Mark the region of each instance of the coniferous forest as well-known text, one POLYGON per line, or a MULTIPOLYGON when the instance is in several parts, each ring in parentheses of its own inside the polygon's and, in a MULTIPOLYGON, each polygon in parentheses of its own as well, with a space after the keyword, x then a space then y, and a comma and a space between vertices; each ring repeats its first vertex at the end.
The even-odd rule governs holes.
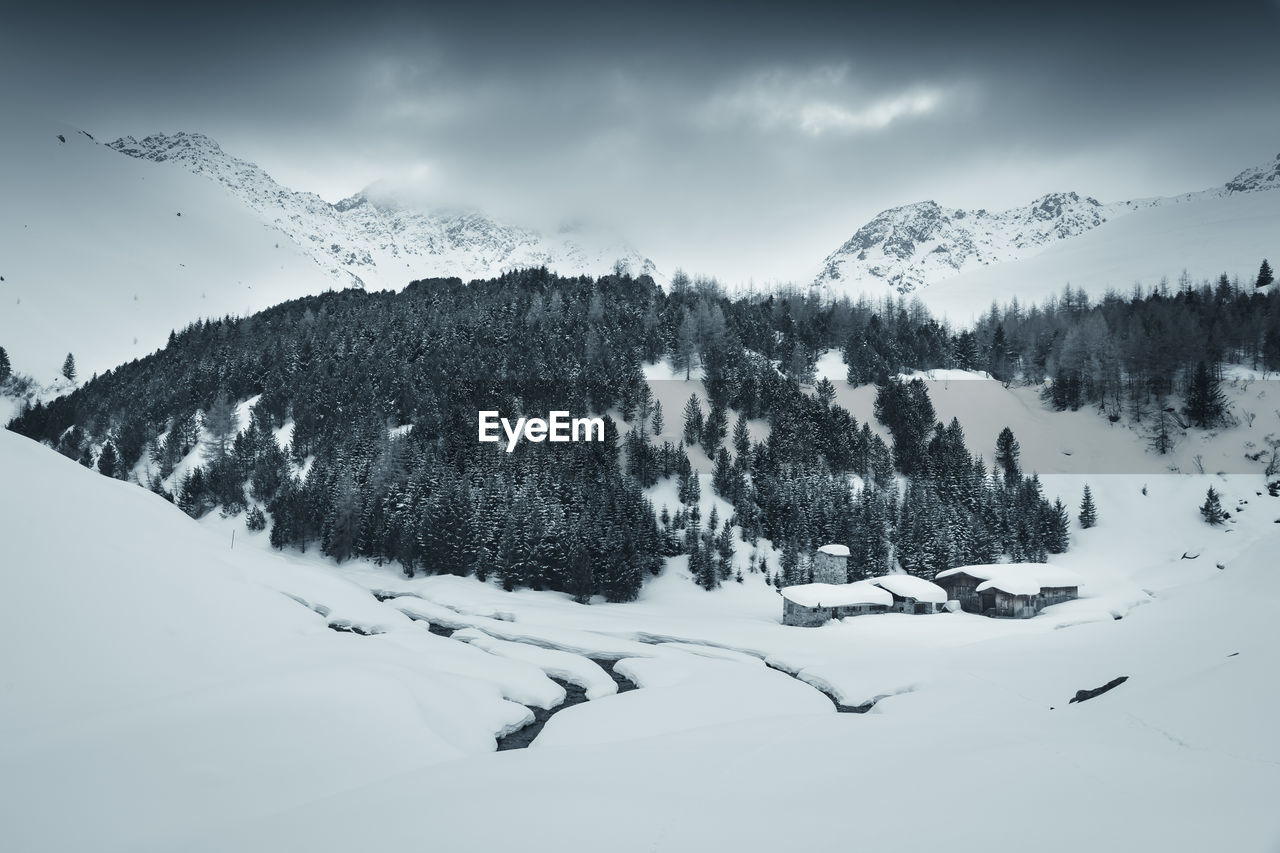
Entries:
POLYGON ((751 561, 749 569, 780 585, 808 580, 807 555, 817 544, 847 543, 854 577, 885 573, 894 566, 927 578, 948 567, 998 559, 1039 560, 1068 548, 1069 511, 1045 499, 1035 474, 1021 471, 1016 437, 1009 430, 974 443, 995 448, 991 467, 968 451, 960 422, 938 423, 924 383, 894 378, 906 369, 944 367, 986 370, 999 380, 1046 382, 1047 405, 1143 418, 1178 397, 1190 422, 1205 428, 1221 417, 1215 367, 1226 358, 1280 369, 1280 307, 1275 294, 1265 296, 1226 281, 1090 301, 1070 291, 1044 307, 994 309, 971 330, 954 332, 914 303, 830 301, 801 291, 729 297, 714 283, 676 274, 667 292, 646 276, 560 277, 534 268, 467 284, 457 279, 416 281, 399 293, 348 290, 295 300, 248 317, 199 322, 172 334, 165 349, 96 377, 69 395, 28 409, 9 426, 109 475, 128 478, 145 456, 153 465, 150 486, 192 515, 245 512, 250 528, 269 528, 272 545, 393 563, 406 573, 448 573, 497 578, 504 586, 567 591, 579 599, 631 600, 668 555, 689 554, 691 575, 707 589, 737 577, 733 554, 767 537, 782 552, 779 566, 751 561), (601 443, 503 445, 476 442, 476 412, 484 408, 507 416, 612 412, 601 443), (874 414, 892 436, 889 444, 836 402, 833 383, 812 378, 819 353, 842 349, 852 384, 878 384, 874 414), (694 396, 683 412, 661 412, 641 367, 665 356, 678 373, 704 375, 708 411, 694 396), (667 476, 679 482, 679 506, 654 508, 643 491, 667 476), (202 427, 211 443, 204 464, 172 483, 170 475, 200 439, 202 427), (701 517, 697 497, 710 487, 734 508, 729 518, 701 517), (705 482, 688 457, 697 444, 714 463, 705 482), (255 397, 247 429, 237 431, 234 402, 255 397), (767 419, 768 439, 752 442, 745 420, 767 419))

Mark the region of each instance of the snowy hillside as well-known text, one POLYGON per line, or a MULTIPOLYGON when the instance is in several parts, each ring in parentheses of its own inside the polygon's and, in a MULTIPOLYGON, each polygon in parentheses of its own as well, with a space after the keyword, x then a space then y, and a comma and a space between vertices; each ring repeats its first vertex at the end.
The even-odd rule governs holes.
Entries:
MULTIPOLYGON (((593 849, 605 837, 613 850, 818 847, 852 828, 870 849, 934 850, 941 835, 961 850, 992 845, 991 806, 999 804, 1000 837, 1037 838, 1038 849, 1271 850, 1280 838, 1272 803, 1280 766, 1269 710, 1276 701, 1278 580, 1273 565, 1280 500, 1267 496, 1258 477, 1093 476, 1102 521, 1053 562, 1084 576, 1083 596, 1028 620, 996 620, 965 613, 867 616, 813 630, 781 627, 779 597, 756 576, 709 595, 679 577, 678 559, 631 604, 581 606, 560 593, 504 592, 496 585, 446 575, 406 580, 393 567, 275 553, 238 518, 192 521, 154 495, 88 471, 7 431, 0 434, 0 468, 28 487, 0 492, 5 529, 46 532, 8 539, 0 588, 13 641, 0 654, 3 687, 0 777, 14 780, 0 806, 8 838, 21 850, 280 850, 316 846, 400 847, 417 839, 463 851, 593 849), (492 754, 495 736, 561 704, 528 750, 492 754), (1223 530, 1200 523, 1195 507, 1208 482, 1222 490, 1235 519, 1223 530), (1102 696, 1072 705, 1073 695, 1125 675, 1129 680, 1102 696), (618 803, 631 803, 645 815, 618 832, 618 803), (823 691, 847 706, 875 702, 870 714, 838 713, 823 691), (914 790, 910 831, 891 818, 914 790), (1046 836, 1042 821, 1064 805, 1072 812, 1046 836), (797 762, 804 762, 804 784, 791 784, 797 762), (588 695, 567 707, 570 686, 588 695), (865 781, 850 797, 850 773, 865 781)), ((1082 477, 1046 477, 1046 489, 1075 497, 1082 477)))
POLYGON ((286 299, 317 292, 333 286, 312 261, 279 233, 215 184, 179 169, 165 170, 118 154, 75 128, 36 122, 0 123, 0 186, 4 187, 0 217, 0 344, 8 350, 15 369, 45 383, 55 377, 68 351, 74 352, 82 379, 162 346, 170 330, 204 317, 260 310, 286 299))
POLYGON ((547 237, 472 213, 441 213, 406 210, 359 195, 333 206, 314 195, 284 189, 257 167, 224 153, 212 140, 194 133, 120 140, 109 146, 72 127, 32 120, 5 122, 0 129, 0 182, 4 196, 0 211, 0 342, 8 351, 16 369, 44 384, 55 377, 67 353, 74 352, 82 379, 162 347, 169 332, 201 318, 251 313, 291 298, 349 286, 400 289, 412 279, 439 276, 481 277, 524 266, 548 265, 566 274, 605 274, 619 258, 629 262, 632 273, 653 272, 652 265, 616 241, 570 231, 547 237))
POLYGON ((1002 211, 953 209, 927 201, 883 211, 825 260, 815 282, 842 292, 882 295, 888 287, 901 294, 918 291, 930 306, 936 296, 949 307, 967 305, 981 312, 993 299, 1035 299, 1060 290, 1065 284, 1099 290, 1109 287, 1126 290, 1136 281, 1154 285, 1161 275, 1175 277, 1185 268, 1195 279, 1256 271, 1260 258, 1276 253, 1276 235, 1280 230, 1280 155, 1274 162, 1245 170, 1223 186, 1185 195, 1104 204, 1073 192, 1049 194, 1024 206, 1002 211))

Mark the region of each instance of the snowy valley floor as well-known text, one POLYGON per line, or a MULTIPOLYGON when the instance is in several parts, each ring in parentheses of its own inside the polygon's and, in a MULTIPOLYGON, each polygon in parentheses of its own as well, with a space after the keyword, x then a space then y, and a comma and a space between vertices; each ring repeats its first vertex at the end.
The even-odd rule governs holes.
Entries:
MULTIPOLYGON (((0 431, 0 522, 5 536, 0 583, 6 638, 0 658, 0 821, 10 850, 261 850, 430 848, 452 850, 772 850, 848 844, 875 850, 1280 850, 1280 739, 1273 722, 1280 668, 1280 499, 1267 496, 1261 476, 1127 475, 1089 477, 1103 517, 1099 528, 1073 531, 1073 550, 1053 560, 1086 577, 1082 598, 1021 622, 965 614, 866 616, 812 630, 780 626, 779 596, 756 575, 712 594, 698 589, 675 559, 634 604, 582 606, 554 593, 516 592, 455 577, 404 579, 395 568, 274 552, 239 519, 193 520, 141 488, 98 476, 19 436, 0 431), (555 678, 585 688, 588 700, 553 716, 529 749, 495 753, 495 739, 565 699, 555 678), (1209 482, 1221 489, 1233 523, 1210 529, 1195 511, 1209 482), (1129 681, 1089 702, 1068 704, 1077 690, 1099 687, 1120 675, 1129 681), (640 688, 626 692, 593 660, 608 662, 640 688), (839 714, 823 691, 849 706, 875 701, 869 714, 839 714)), ((1045 491, 1075 501, 1085 477, 1052 473, 1045 491)))

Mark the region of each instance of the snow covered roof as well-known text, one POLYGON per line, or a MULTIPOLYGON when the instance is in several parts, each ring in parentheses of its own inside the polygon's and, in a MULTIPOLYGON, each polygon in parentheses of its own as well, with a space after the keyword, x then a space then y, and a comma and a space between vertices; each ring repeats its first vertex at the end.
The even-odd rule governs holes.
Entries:
POLYGON ((815 583, 786 587, 781 590, 782 595, 787 599, 803 607, 834 607, 864 604, 892 605, 892 597, 887 591, 866 581, 859 581, 848 584, 837 584, 815 583))
POLYGON ((941 587, 925 579, 905 574, 893 574, 879 577, 870 578, 868 582, 884 589, 897 596, 904 598, 911 598, 921 602, 941 604, 946 602, 948 598, 946 591, 941 587))
POLYGON ((827 544, 818 549, 822 553, 828 554, 833 556, 842 557, 850 557, 850 551, 847 546, 839 544, 827 544))
POLYGON ((936 580, 964 573, 982 581, 976 588, 979 592, 991 589, 998 589, 1013 595, 1035 595, 1043 588, 1080 586, 1081 578, 1072 571, 1042 563, 1011 563, 963 566, 941 572, 936 576, 936 580))

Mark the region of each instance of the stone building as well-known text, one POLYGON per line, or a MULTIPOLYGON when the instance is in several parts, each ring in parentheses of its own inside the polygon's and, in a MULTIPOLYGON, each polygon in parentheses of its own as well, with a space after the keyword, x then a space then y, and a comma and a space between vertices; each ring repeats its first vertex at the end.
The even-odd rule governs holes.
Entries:
POLYGON ((824 624, 828 620, 852 616, 886 612, 892 604, 892 595, 886 590, 865 581, 843 584, 815 583, 786 587, 781 590, 783 601, 783 625, 812 627, 824 624))
POLYGON ((845 584, 849 582, 848 571, 848 564, 850 553, 848 546, 837 544, 827 544, 818 549, 813 558, 813 582, 828 584, 845 584))
POLYGON ((931 614, 942 610, 948 599, 947 591, 940 586, 925 579, 905 574, 894 574, 869 578, 868 582, 889 592, 893 598, 889 610, 893 612, 916 614, 931 614))
POLYGON ((934 581, 944 589, 950 598, 957 600, 965 611, 994 617, 1015 618, 1032 618, 1045 607, 1078 598, 1080 579, 1074 572, 1040 563, 1010 563, 959 567, 941 572, 934 581))

